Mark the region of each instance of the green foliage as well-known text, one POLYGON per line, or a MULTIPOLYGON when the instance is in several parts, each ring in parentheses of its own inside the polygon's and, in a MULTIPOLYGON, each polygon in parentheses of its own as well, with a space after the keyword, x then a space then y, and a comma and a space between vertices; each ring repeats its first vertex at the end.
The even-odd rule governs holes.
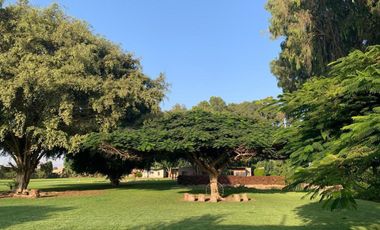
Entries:
POLYGON ((159 103, 163 98, 166 87, 163 76, 153 80, 144 75, 138 60, 129 53, 125 53, 116 45, 99 36, 93 35, 86 23, 67 16, 56 4, 44 9, 30 7, 26 1, 22 3, 8 6, 0 10, 0 144, 1 154, 9 155, 17 162, 15 167, 22 176, 25 170, 32 172, 42 157, 60 154, 64 151, 71 151, 76 150, 80 142, 88 132, 101 131, 108 131, 120 126, 125 126, 134 122, 136 118, 146 113, 159 110, 159 103))
POLYGON ((264 168, 265 170, 265 175, 270 176, 285 176, 286 178, 290 177, 293 173, 294 170, 293 169, 291 165, 290 161, 276 160, 266 160, 264 161, 260 161, 256 163, 255 167, 258 168, 264 168))
POLYGON ((135 168, 144 168, 145 163, 141 161, 128 160, 116 155, 108 155, 103 152, 89 149, 82 148, 80 151, 74 154, 66 154, 67 161, 70 166, 71 170, 78 174, 84 174, 82 173, 91 174, 101 174, 105 176, 110 179, 111 183, 116 183, 113 185, 118 185, 120 179, 125 175, 129 174, 135 168))
POLYGON ((271 134, 276 127, 270 126, 266 124, 258 123, 253 120, 249 119, 222 113, 212 113, 200 110, 196 110, 178 113, 168 113, 159 118, 147 121, 142 128, 135 130, 128 129, 126 130, 116 131, 111 134, 91 134, 83 146, 98 146, 103 142, 109 142, 115 147, 125 150, 131 150, 143 152, 166 152, 183 154, 196 152, 200 154, 211 155, 216 157, 222 154, 232 154, 237 147, 242 146, 253 149, 257 147, 257 151, 271 151, 271 134))
POLYGON ((143 176, 141 172, 139 171, 138 171, 135 173, 135 177, 141 178, 143 176))
MULTIPOLYGON (((292 94, 285 94, 283 98, 284 110, 295 119, 291 127, 286 129, 283 137, 288 141, 284 151, 290 153, 293 163, 301 167, 295 174, 295 184, 308 183, 313 197, 321 194, 321 200, 325 200, 329 203, 331 208, 346 207, 355 207, 353 197, 379 189, 380 144, 379 140, 380 132, 379 120, 380 104, 380 60, 380 46, 369 47, 365 52, 355 50, 347 56, 331 64, 331 68, 328 77, 310 80, 299 90, 292 94)), ((380 197, 374 197, 371 199, 379 199, 380 197)))
POLYGON ((212 97, 207 101, 202 101, 197 105, 193 107, 194 111, 198 109, 210 112, 220 112, 234 115, 252 119, 258 122, 267 123, 272 123, 273 125, 280 126, 284 124, 285 117, 284 113, 280 111, 280 107, 277 100, 270 97, 260 100, 249 102, 236 103, 226 104, 221 97, 212 97))
POLYGON ((65 156, 64 160, 63 167, 64 168, 62 173, 62 177, 73 177, 77 176, 77 173, 74 171, 73 166, 73 162, 65 156))
POLYGON ((244 146, 247 148, 256 148, 265 151, 271 148, 271 140, 270 135, 275 127, 268 127, 264 124, 258 123, 253 120, 227 114, 217 113, 212 113, 199 110, 195 110, 184 113, 176 113, 166 114, 163 118, 147 122, 141 131, 144 135, 143 140, 148 140, 140 145, 140 149, 145 151, 153 148, 159 151, 163 151, 183 153, 185 152, 189 153, 196 152, 200 154, 211 155, 215 157, 221 154, 232 154, 235 149, 240 146, 244 146))
POLYGON ((265 170, 264 167, 258 167, 254 169, 254 176, 266 176, 265 170))
POLYGON ((179 104, 175 104, 170 111, 173 112, 185 112, 187 110, 185 105, 179 104))
POLYGON ((380 3, 377 1, 368 1, 364 0, 354 1, 346 1, 342 0, 330 1, 308 0, 269 0, 266 6, 267 10, 272 14, 270 29, 273 38, 279 38, 283 36, 284 40, 281 45, 282 50, 278 58, 271 63, 272 73, 277 77, 279 86, 283 88, 284 92, 291 92, 299 89, 306 80, 314 76, 324 75, 329 69, 328 64, 333 61, 345 56, 354 49, 364 49, 369 45, 373 45, 380 44, 380 33, 377 32, 380 27, 380 3))
POLYGON ((219 97, 214 96, 210 97, 209 101, 201 101, 195 108, 210 112, 222 112, 226 110, 227 108, 227 106, 224 100, 220 97, 219 97))
POLYGON ((18 184, 18 182, 17 181, 13 179, 12 181, 11 179, 11 181, 7 183, 7 187, 8 186, 10 191, 12 191, 17 188, 18 184))
POLYGON ((162 117, 146 122, 143 127, 138 130, 130 130, 118 131, 108 135, 100 134, 94 134, 89 137, 84 146, 105 146, 109 145, 117 149, 113 151, 114 155, 121 152, 127 157, 133 154, 139 155, 149 153, 153 155, 181 158, 186 158, 210 176, 210 187, 214 186, 210 193, 218 199, 221 199, 217 187, 217 178, 227 166, 231 162, 236 161, 241 157, 254 157, 258 159, 266 159, 282 157, 278 155, 275 147, 273 147, 273 140, 272 135, 277 126, 266 123, 259 123, 254 120, 230 114, 231 113, 208 112, 201 109, 190 110, 177 113, 171 112, 162 115, 162 117))
POLYGON ((11 167, 1 166, 0 167, 0 178, 3 179, 14 179, 16 175, 16 173, 11 167))
POLYGON ((40 165, 39 171, 41 172, 41 176, 40 174, 39 178, 49 178, 53 173, 53 163, 50 161, 46 161, 48 162, 42 163, 40 165))

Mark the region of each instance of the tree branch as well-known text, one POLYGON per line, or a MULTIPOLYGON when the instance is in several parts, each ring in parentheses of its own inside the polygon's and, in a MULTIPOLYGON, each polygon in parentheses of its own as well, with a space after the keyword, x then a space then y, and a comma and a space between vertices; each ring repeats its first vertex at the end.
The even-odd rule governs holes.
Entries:
POLYGON ((258 152, 255 150, 251 150, 242 146, 240 146, 234 150, 235 155, 234 160, 238 160, 247 159, 245 160, 251 159, 251 158, 256 156, 258 152))
POLYGON ((108 154, 112 155, 116 155, 120 156, 125 159, 132 160, 141 160, 141 157, 136 156, 135 154, 131 154, 130 152, 120 150, 116 148, 111 145, 106 143, 102 143, 99 147, 99 149, 108 154))
POLYGON ((196 164, 201 167, 204 171, 214 174, 216 174, 219 172, 216 169, 205 162, 200 160, 199 159, 195 154, 196 153, 191 153, 190 155, 196 164))

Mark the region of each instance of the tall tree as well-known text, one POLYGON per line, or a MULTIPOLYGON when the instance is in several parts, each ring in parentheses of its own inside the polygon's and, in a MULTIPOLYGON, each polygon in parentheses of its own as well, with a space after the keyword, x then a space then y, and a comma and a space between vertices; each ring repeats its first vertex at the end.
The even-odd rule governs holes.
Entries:
POLYGON ((272 15, 270 22, 270 32, 274 38, 279 38, 283 36, 284 40, 281 45, 281 52, 278 58, 271 63, 272 73, 277 77, 279 86, 283 88, 284 92, 292 92, 299 88, 305 81, 313 76, 317 76, 325 74, 328 69, 328 64, 346 55, 351 51, 355 49, 363 49, 370 45, 380 44, 380 34, 377 29, 380 28, 380 1, 358 0, 352 1, 338 0, 334 1, 330 0, 268 0, 266 8, 272 15))
POLYGON ((205 111, 216 112, 220 112, 225 111, 227 107, 226 103, 221 97, 211 96, 209 100, 210 101, 202 101, 195 106, 194 108, 196 108, 201 109, 205 111))
POLYGON ((285 114, 280 110, 279 101, 271 97, 268 97, 263 99, 249 102, 235 103, 228 104, 227 109, 230 113, 240 116, 247 117, 255 120, 259 122, 268 122, 274 125, 279 126, 284 126, 286 123, 285 114))
POLYGON ((12 5, 0 9, 0 144, 1 154, 10 156, 15 163, 11 165, 17 172, 18 190, 27 188, 31 175, 42 157, 48 157, 75 149, 79 142, 88 132, 99 131, 108 131, 118 126, 128 124, 138 114, 158 110, 159 104, 163 97, 166 86, 162 75, 156 80, 150 79, 142 73, 139 62, 129 53, 125 53, 117 46, 101 37, 93 35, 85 23, 65 15, 56 4, 44 9, 31 7, 25 1, 21 1, 16 5, 12 5))
POLYGON ((232 103, 228 104, 220 97, 210 97, 209 101, 202 101, 192 108, 194 109, 198 109, 210 112, 218 112, 227 113, 248 118, 255 120, 259 122, 267 122, 275 124, 279 126, 284 125, 285 119, 285 114, 280 110, 279 101, 271 97, 269 97, 259 100, 242 102, 240 103, 232 103))
POLYGON ((47 162, 40 164, 40 168, 39 168, 42 174, 43 179, 44 178, 47 178, 52 175, 53 171, 53 165, 52 161, 47 161, 47 162))
MULTIPOLYGON (((348 206, 354 202, 353 197, 359 193, 380 190, 378 172, 380 165, 379 123, 380 91, 380 46, 371 46, 364 52, 357 50, 352 52, 346 57, 340 59, 332 64, 328 76, 317 79, 313 79, 304 84, 302 88, 295 92, 283 95, 284 109, 294 120, 293 125, 285 130, 288 135, 288 143, 283 150, 289 153, 293 162, 300 167, 294 184, 308 183, 315 196, 321 193, 323 198, 332 204, 332 208, 348 206), (343 187, 334 187, 338 185, 343 187)), ((378 193, 375 199, 380 199, 380 194, 378 193)))

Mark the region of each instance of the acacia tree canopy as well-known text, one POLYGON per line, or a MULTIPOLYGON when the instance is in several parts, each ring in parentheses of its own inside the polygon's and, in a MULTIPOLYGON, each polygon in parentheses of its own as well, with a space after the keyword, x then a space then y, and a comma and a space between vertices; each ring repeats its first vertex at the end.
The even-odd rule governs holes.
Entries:
POLYGON ((91 146, 106 144, 113 147, 109 151, 123 155, 144 153, 159 154, 166 154, 175 155, 179 157, 185 157, 197 165, 210 176, 211 195, 217 200, 222 199, 219 194, 217 183, 217 178, 225 167, 230 163, 244 157, 255 157, 263 159, 276 159, 285 157, 277 154, 272 133, 277 128, 269 123, 259 123, 251 119, 224 113, 213 113, 200 110, 192 110, 190 111, 175 113, 171 112, 165 114, 160 118, 146 122, 142 128, 138 130, 128 130, 116 132, 109 135, 99 134, 92 135, 88 140, 88 145, 91 146))
POLYGON ((129 53, 125 53, 117 46, 101 37, 93 35, 85 23, 67 16, 54 4, 47 8, 42 9, 31 7, 25 1, 18 4, 0 8, 0 145, 1 153, 10 157, 16 162, 13 166, 17 173, 18 188, 22 190, 27 187, 31 174, 42 157, 46 157, 75 149, 80 141, 88 132, 103 131, 108 131, 113 128, 130 122, 130 118, 143 111, 147 112, 159 109, 159 103, 163 98, 166 86, 162 75, 154 81, 143 74, 139 62, 129 53))

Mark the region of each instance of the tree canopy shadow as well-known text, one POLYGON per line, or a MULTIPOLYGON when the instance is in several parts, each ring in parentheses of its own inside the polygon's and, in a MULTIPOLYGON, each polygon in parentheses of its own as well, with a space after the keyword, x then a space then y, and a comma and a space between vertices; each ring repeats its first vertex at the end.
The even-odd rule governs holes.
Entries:
MULTIPOLYGON (((201 193, 205 193, 206 189, 206 185, 202 185, 188 186, 180 185, 174 180, 137 180, 135 181, 122 182, 119 186, 113 186, 107 182, 83 183, 73 183, 57 184, 51 187, 46 188, 42 188, 41 191, 51 192, 54 191, 74 191, 95 190, 118 189, 133 189, 150 190, 161 191, 175 189, 187 189, 178 192, 181 193, 190 193, 194 194, 201 193)), ((236 187, 224 186, 224 195, 228 196, 229 195, 239 193, 266 193, 270 194, 277 193, 283 193, 287 192, 280 189, 267 189, 267 190, 242 187, 236 187)))
POLYGON ((374 206, 372 202, 357 200, 359 204, 357 210, 348 209, 336 210, 332 211, 329 209, 324 209, 322 203, 315 202, 311 203, 301 206, 297 207, 294 211, 299 218, 308 223, 308 228, 321 229, 350 229, 353 227, 357 228, 362 227, 366 227, 369 229, 380 229, 380 206, 374 206))
POLYGON ((37 221, 50 218, 52 213, 61 212, 72 210, 72 207, 57 207, 49 205, 50 206, 45 206, 37 205, 29 206, 21 205, 23 206, 16 205, 18 206, 0 206, 0 229, 2 229, 23 223, 37 221))
POLYGON ((169 190, 177 188, 182 188, 175 181, 165 180, 159 180, 155 181, 151 180, 144 181, 140 180, 138 181, 133 181, 123 182, 118 186, 113 186, 109 183, 104 182, 88 183, 82 183, 58 184, 48 188, 42 188, 41 191, 51 192, 54 191, 75 191, 95 190, 118 189, 132 189, 155 190, 169 190))
POLYGON ((297 216, 302 219, 305 224, 296 226, 289 226, 285 225, 285 220, 288 216, 285 213, 282 219, 277 225, 246 225, 226 224, 222 221, 227 217, 222 215, 210 215, 212 214, 187 218, 172 222, 163 223, 163 222, 137 226, 130 228, 135 230, 140 229, 212 229, 233 230, 235 229, 244 230, 248 229, 253 230, 283 230, 318 229, 329 229, 333 230, 340 229, 358 229, 356 228, 365 229, 380 229, 380 208, 370 210, 363 213, 361 210, 343 210, 331 212, 331 211, 322 208, 320 203, 311 203, 296 208, 294 211, 297 216))
POLYGON ((291 229, 297 230, 298 229, 306 229, 306 226, 294 226, 272 225, 233 225, 223 224, 223 220, 224 216, 220 215, 212 215, 208 214, 210 215, 205 215, 196 217, 192 217, 180 220, 176 222, 163 223, 149 224, 135 227, 130 229, 136 230, 145 229, 182 229, 207 229, 214 230, 212 229, 225 230, 253 230, 257 229, 258 230, 291 229))

